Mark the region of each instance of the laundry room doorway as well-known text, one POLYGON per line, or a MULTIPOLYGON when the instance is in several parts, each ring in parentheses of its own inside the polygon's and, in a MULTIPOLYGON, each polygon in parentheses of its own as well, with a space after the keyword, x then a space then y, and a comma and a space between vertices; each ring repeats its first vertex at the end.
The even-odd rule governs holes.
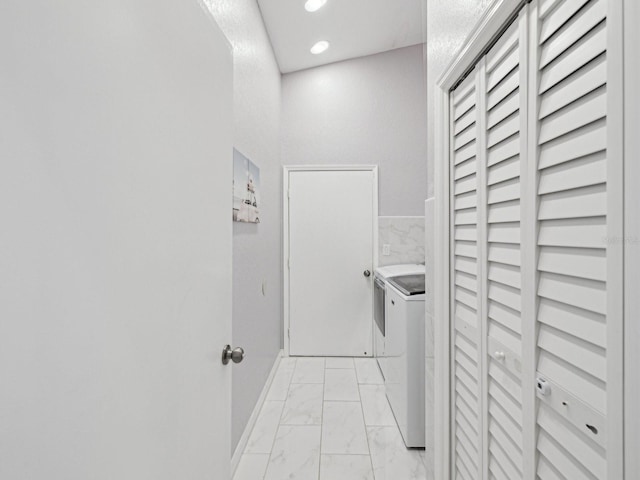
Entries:
POLYGON ((285 353, 294 356, 373 356, 372 315, 373 270, 376 264, 377 240, 378 195, 377 166, 333 167, 313 167, 306 166, 284 168, 284 317, 284 337, 285 353))

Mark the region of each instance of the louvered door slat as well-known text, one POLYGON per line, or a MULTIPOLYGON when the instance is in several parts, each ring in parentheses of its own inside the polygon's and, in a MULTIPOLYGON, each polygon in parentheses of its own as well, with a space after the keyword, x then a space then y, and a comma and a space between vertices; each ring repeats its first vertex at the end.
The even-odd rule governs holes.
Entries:
POLYGON ((545 195, 540 198, 539 220, 584 218, 602 216, 606 215, 607 208, 606 203, 607 194, 605 185, 601 185, 591 186, 578 189, 565 190, 545 195))
POLYGON ((538 473, 546 471, 540 465, 547 465, 549 470, 551 469, 564 479, 572 479, 597 480, 597 477, 590 472, 584 469, 550 434, 543 430, 541 430, 538 437, 538 447, 541 454, 539 458, 538 473))
POLYGON ((455 456, 455 478, 474 479, 478 477, 482 462, 479 448, 481 435, 481 405, 479 356, 481 351, 478 334, 480 330, 480 314, 479 279, 481 274, 478 261, 478 174, 477 151, 478 147, 477 130, 478 115, 476 77, 474 72, 451 94, 452 106, 451 145, 452 169, 452 223, 451 227, 452 249, 455 255, 451 273, 453 298, 452 309, 455 320, 451 333, 453 338, 452 361, 455 378, 452 399, 454 412, 452 416, 452 450, 455 456))
POLYGON ((552 465, 543 457, 539 459, 537 467, 537 477, 542 480, 564 480, 565 478, 557 469, 556 467, 552 465))
POLYGON ((474 106, 461 117, 456 123, 454 133, 456 136, 473 124, 475 121, 477 113, 474 106))
POLYGON ((600 216, 595 217, 588 217, 558 220, 548 220, 540 223, 538 239, 538 245, 543 246, 547 245, 588 248, 602 248, 602 239, 606 237, 607 233, 606 224, 606 217, 600 216))
MULTIPOLYGON (((521 337, 519 332, 506 327, 498 321, 491 321, 488 333, 490 337, 498 342, 503 347, 519 357, 521 356, 521 337)), ((518 289, 517 291, 514 291, 514 296, 519 297, 520 293, 518 289)))
POLYGON ((506 77, 511 72, 519 65, 519 52, 517 48, 517 38, 513 37, 512 39, 507 39, 513 41, 511 51, 494 66, 488 65, 487 67, 488 71, 487 80, 487 91, 490 91, 506 77))
POLYGON ((609 100, 607 39, 608 35, 608 0, 566 0, 545 17, 540 16, 538 59, 535 66, 540 81, 536 88, 538 110, 530 116, 538 121, 537 151, 538 185, 536 193, 538 202, 537 277, 536 292, 539 298, 536 316, 537 375, 553 385, 551 395, 539 395, 537 448, 539 461, 537 467, 539 478, 608 479, 606 431, 608 374, 607 323, 615 320, 608 317, 609 256, 605 238, 608 230, 610 199, 610 160, 607 150, 609 100), (590 424, 599 426, 594 431, 586 427, 590 424), (574 416, 581 411, 579 422, 574 416))
MULTIPOLYGON (((514 461, 520 457, 522 453, 522 437, 519 425, 513 423, 513 422, 499 403, 492 399, 489 402, 489 410, 491 414, 489 422, 489 432, 496 442, 511 460, 509 463, 509 469, 519 474, 510 478, 517 478, 521 477, 521 471, 522 467, 514 461)), ((500 462, 501 466, 505 462, 500 462)))
POLYGON ((540 176, 540 180, 538 192, 542 194, 552 193, 564 190, 596 185, 602 184, 606 182, 607 168, 606 155, 603 151, 595 154, 589 155, 573 162, 561 163, 553 167, 544 170, 540 176))
POLYGON ((510 94, 492 109, 489 113, 487 119, 487 124, 490 129, 495 126, 500 122, 519 110, 520 100, 519 92, 516 90, 510 94))
POLYGON ((488 204, 495 204, 520 199, 519 177, 493 185, 492 187, 488 192, 488 204))
POLYGON ((484 129, 486 150, 478 157, 485 162, 486 173, 481 188, 486 190, 486 247, 485 290, 482 295, 486 305, 485 347, 487 395, 486 402, 486 475, 491 473, 500 478, 521 478, 523 469, 522 442, 522 390, 516 366, 521 364, 522 347, 521 264, 520 233, 521 211, 521 174, 523 166, 523 135, 526 130, 526 114, 522 110, 526 97, 521 91, 526 70, 522 70, 522 60, 526 58, 525 46, 520 43, 521 31, 527 25, 519 18, 486 55, 486 122, 484 129), (502 241, 508 231, 508 242, 502 241), (501 352, 502 357, 496 356, 495 351, 501 352))
POLYGON ((566 78, 574 73, 580 68, 596 58, 606 50, 606 25, 602 23, 584 37, 578 42, 567 50, 541 72, 540 79, 539 92, 543 93, 566 78))
POLYGON ((588 249, 561 247, 540 247, 539 260, 539 271, 554 273, 604 282, 606 281, 606 259, 605 252, 601 249, 588 249))
POLYGON ((593 28, 606 18, 606 4, 598 2, 588 2, 586 6, 570 19, 562 29, 561 34, 557 34, 547 40, 543 45, 540 52, 540 67, 544 67, 556 58, 568 48, 585 35, 593 28))
POLYGON ((545 42, 545 41, 554 34, 590 0, 565 0, 559 2, 556 8, 552 10, 545 17, 545 11, 541 12, 541 20, 543 20, 540 29, 539 43, 545 42))
POLYGON ((504 305, 493 302, 489 304, 488 317, 517 333, 522 334, 520 315, 520 311, 509 308, 504 305))
POLYGON ((519 267, 493 262, 488 266, 488 279, 495 282, 514 287, 519 289, 521 285, 521 277, 519 267))
POLYGON ((504 161, 510 159, 519 154, 520 150, 520 137, 515 135, 489 149, 487 162, 488 166, 492 166, 504 161))
POLYGON ((503 223, 497 224, 490 226, 488 234, 488 241, 491 242, 497 243, 520 244, 520 235, 519 222, 507 222, 503 223))
MULTIPOLYGON (((522 474, 520 470, 515 465, 512 457, 505 450, 504 444, 508 446, 508 439, 506 442, 503 437, 499 437, 502 441, 502 442, 496 438, 495 433, 501 434, 500 433, 499 427, 495 426, 495 422, 491 422, 490 428, 493 427, 493 431, 490 430, 489 449, 490 458, 489 462, 492 463, 495 459, 495 462, 505 474, 507 479, 521 478, 522 474)), ((514 450, 510 452, 516 459, 521 456, 521 452, 514 450)), ((507 447, 506 450, 510 450, 507 447)))
POLYGON ((491 362, 489 365, 489 376, 496 382, 503 387, 505 391, 509 393, 513 400, 519 404, 522 397, 522 391, 520 381, 521 380, 512 373, 511 373, 498 362, 491 362))
POLYGON ((519 87, 519 70, 513 70, 487 95, 487 108, 490 110, 502 101, 519 87))
POLYGON ((539 142, 542 144, 547 142, 602 118, 606 115, 606 108, 607 108, 605 87, 604 86, 595 90, 564 108, 547 117, 541 124, 539 142))
POLYGON ((539 118, 543 118, 549 115, 584 96, 594 89, 606 83, 607 65, 605 56, 601 55, 580 69, 570 76, 547 91, 540 99, 539 118))
POLYGON ((538 423, 541 429, 547 433, 558 442, 566 453, 565 458, 566 462, 556 458, 558 464, 567 466, 571 462, 577 467, 575 471, 581 471, 588 474, 585 478, 593 478, 588 475, 598 479, 606 478, 606 472, 603 452, 602 448, 583 435, 551 409, 545 406, 541 406, 540 410, 538 423))
POLYGON ((497 402, 490 400, 489 405, 490 418, 488 426, 490 438, 490 442, 489 449, 493 448, 491 444, 495 442, 507 456, 500 458, 499 464, 503 467, 511 474, 509 478, 521 478, 522 472, 522 466, 516 461, 522 456, 521 435, 520 427, 514 424, 503 409, 497 402))
POLYGON ((606 316, 570 306, 563 303, 544 298, 540 300, 538 312, 538 321, 543 324, 548 325, 572 335, 601 348, 606 347, 606 316))
POLYGON ((504 408, 510 419, 512 421, 520 427, 522 427, 522 417, 519 404, 507 393, 499 383, 493 382, 489 387, 489 394, 492 398, 504 408))
MULTIPOLYGON (((453 170, 453 178, 456 180, 460 180, 464 178, 475 174, 477 169, 475 158, 473 158, 455 166, 453 170)), ((475 195, 467 195, 467 197, 472 197, 475 195)))
POLYGON ((488 147, 490 148, 517 133, 520 128, 520 119, 518 114, 515 112, 490 129, 488 133, 488 147))
POLYGON ((539 150, 539 158, 538 165, 541 169, 601 151, 606 149, 606 121, 600 120, 571 132, 541 146, 539 150))

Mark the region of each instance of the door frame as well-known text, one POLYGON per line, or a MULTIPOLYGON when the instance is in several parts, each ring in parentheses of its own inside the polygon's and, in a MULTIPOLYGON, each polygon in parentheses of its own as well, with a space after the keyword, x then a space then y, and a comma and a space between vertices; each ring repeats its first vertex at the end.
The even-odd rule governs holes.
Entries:
MULTIPOLYGON (((623 236, 625 263, 625 285, 624 289, 625 305, 624 319, 625 343, 624 387, 625 391, 625 478, 634 479, 640 477, 640 458, 637 454, 640 443, 640 380, 637 374, 637 367, 640 362, 640 328, 638 319, 640 318, 640 299, 637 294, 640 289, 640 191, 635 183, 640 176, 640 139, 637 134, 637 129, 640 124, 640 92, 637 87, 640 81, 640 59, 633 48, 624 48, 624 93, 625 127, 624 131, 625 211, 625 228, 623 236)), ((637 27, 640 23, 640 4, 635 0, 624 0, 624 45, 638 45, 640 41, 640 32, 637 27)))
MULTIPOLYGON (((378 266, 378 166, 376 165, 291 165, 289 166, 283 166, 283 186, 282 190, 283 214, 283 253, 282 258, 283 262, 282 266, 283 274, 283 328, 282 335, 283 340, 284 356, 289 357, 289 347, 290 307, 289 244, 289 174, 293 172, 352 171, 371 171, 373 174, 373 197, 374 199, 372 207, 373 223, 373 268, 378 266)), ((371 321, 373 325, 373 317, 371 321)))

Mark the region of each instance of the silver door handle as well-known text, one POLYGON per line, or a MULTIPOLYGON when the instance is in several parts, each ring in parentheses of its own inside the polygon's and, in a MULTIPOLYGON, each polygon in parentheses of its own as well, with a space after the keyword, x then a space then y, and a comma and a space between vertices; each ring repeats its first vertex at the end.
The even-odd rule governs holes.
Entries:
POLYGON ((370 277, 371 273, 369 270, 365 270, 363 273, 365 277, 370 277))
POLYGON ((230 345, 226 345, 223 350, 222 355, 222 364, 227 365, 230 360, 236 363, 241 363, 245 356, 244 348, 238 347, 232 350, 230 345))

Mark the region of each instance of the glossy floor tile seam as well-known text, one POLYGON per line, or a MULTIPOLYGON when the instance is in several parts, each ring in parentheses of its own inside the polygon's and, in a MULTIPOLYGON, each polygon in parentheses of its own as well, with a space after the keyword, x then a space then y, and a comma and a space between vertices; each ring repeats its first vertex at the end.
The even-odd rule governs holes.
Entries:
MULTIPOLYGON (((292 374, 288 382, 286 390, 285 398, 280 416, 278 420, 278 429, 282 422, 284 416, 286 404, 289 397, 289 394, 291 389, 293 373, 295 372, 295 368, 297 363, 297 359, 296 358, 293 366, 292 369, 292 374)), ((274 437, 274 441, 273 443, 275 443, 275 439, 274 437)), ((273 449, 273 444, 272 445, 272 451, 273 449)))
POLYGON ((322 466, 322 444, 324 421, 324 408, 326 392, 326 360, 325 358, 324 367, 324 372, 323 381, 324 379, 323 388, 323 393, 321 413, 320 430, 320 438, 319 459, 318 466, 317 479, 320 480, 321 476, 322 466))
MULTIPOLYGON (((371 471, 373 476, 375 480, 375 471, 373 465, 373 460, 372 456, 371 449, 367 427, 366 421, 364 413, 364 409, 361 401, 360 404, 360 409, 364 426, 365 426, 365 437, 368 451, 369 463, 371 467, 371 471)), ((358 384, 358 390, 361 400, 362 400, 360 389, 360 384, 358 384)))
POLYGON ((293 361, 289 360, 289 362, 293 364, 290 368, 291 368, 291 375, 288 382, 286 390, 285 398, 276 429, 275 435, 273 437, 269 454, 267 462, 263 472, 261 478, 256 480, 263 480, 266 476, 269 465, 271 462, 272 456, 274 449, 275 443, 278 436, 278 432, 282 424, 282 420, 285 412, 285 407, 291 386, 294 372, 297 365, 297 358, 293 357, 284 357, 281 361, 276 373, 277 374, 283 366, 283 362, 285 358, 289 359, 293 359, 293 361))
POLYGON ((319 474, 319 480, 323 480, 323 458, 326 459, 330 457, 347 457, 351 458, 356 457, 366 457, 371 473, 371 479, 375 480, 373 464, 367 431, 367 426, 365 421, 359 382, 356 371, 355 360, 351 358, 351 366, 340 368, 334 367, 335 370, 352 370, 355 377, 356 388, 358 396, 358 400, 326 400, 326 380, 327 382, 326 370, 333 369, 327 366, 327 359, 325 359, 325 386, 323 400, 323 421, 321 431, 320 465, 319 474), (340 453, 335 452, 328 454, 323 451, 323 440, 324 417, 325 405, 332 402, 347 402, 358 403, 361 418, 364 429, 364 436, 367 452, 366 454, 340 453))
POLYGON ((338 359, 324 358, 319 363, 316 357, 307 362, 285 357, 278 368, 280 382, 272 386, 280 397, 285 393, 279 416, 275 417, 276 400, 267 407, 263 405, 259 416, 270 420, 263 420, 256 436, 257 441, 263 440, 259 451, 244 451, 234 480, 282 480, 286 478, 304 480, 388 480, 398 478, 393 470, 399 467, 406 480, 413 480, 426 478, 415 474, 425 469, 425 460, 419 453, 406 450, 386 398, 383 381, 375 359, 338 359), (294 421, 284 419, 287 401, 296 417, 294 421), (353 371, 354 378, 349 374, 332 373, 327 377, 327 370, 353 371), (312 401, 314 389, 321 397, 312 401), (327 378, 332 389, 328 397, 327 378), (315 380, 315 383, 300 383, 305 380, 315 380), (294 373, 299 364, 298 375, 294 373), (323 384, 319 383, 321 373, 323 384), (327 420, 327 410, 331 415, 327 420))
MULTIPOLYGON (((362 395, 360 387, 360 383, 358 383, 358 392, 360 400, 360 411, 362 416, 362 420, 365 427, 365 437, 367 446, 369 463, 371 467, 372 476, 373 476, 375 480, 375 471, 373 465, 373 460, 371 451, 371 447, 368 433, 367 428, 367 424, 366 419, 364 413, 364 409, 362 401, 362 395)), ((354 370, 355 368, 355 361, 354 363, 354 370)))

